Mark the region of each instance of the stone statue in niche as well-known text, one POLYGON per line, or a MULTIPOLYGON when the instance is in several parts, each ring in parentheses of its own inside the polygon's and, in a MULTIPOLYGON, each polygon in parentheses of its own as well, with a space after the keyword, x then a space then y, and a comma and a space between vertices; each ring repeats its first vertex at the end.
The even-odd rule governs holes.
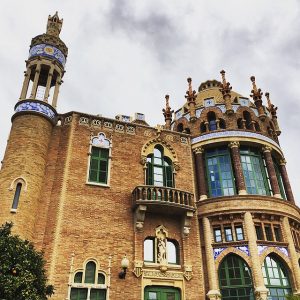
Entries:
POLYGON ((157 240, 157 245, 158 249, 157 254, 157 261, 161 264, 165 264, 167 263, 166 252, 166 239, 163 237, 159 237, 157 240))

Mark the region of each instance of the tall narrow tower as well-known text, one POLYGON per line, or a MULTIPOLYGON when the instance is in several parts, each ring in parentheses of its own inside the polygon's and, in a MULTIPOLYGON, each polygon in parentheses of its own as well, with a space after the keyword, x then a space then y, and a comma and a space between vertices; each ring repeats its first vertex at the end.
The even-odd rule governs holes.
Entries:
POLYGON ((8 220, 13 222, 17 231, 22 237, 32 239, 34 224, 39 215, 37 209, 44 177, 45 168, 47 161, 47 153, 53 127, 57 121, 57 115, 56 108, 59 91, 62 80, 68 50, 65 44, 59 37, 63 21, 56 13, 48 18, 46 33, 33 38, 30 46, 29 57, 26 63, 26 68, 24 80, 19 100, 15 106, 15 112, 12 118, 12 126, 0 173, 0 199, 1 203, 0 218, 0 224, 8 220))

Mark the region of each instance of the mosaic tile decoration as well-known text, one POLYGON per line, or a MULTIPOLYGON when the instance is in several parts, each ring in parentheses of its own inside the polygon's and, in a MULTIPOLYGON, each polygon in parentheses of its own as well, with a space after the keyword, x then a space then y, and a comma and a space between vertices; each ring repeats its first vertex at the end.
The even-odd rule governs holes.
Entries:
POLYGON ((251 109, 257 117, 259 116, 258 111, 256 108, 251 107, 251 109))
POLYGON ((28 101, 24 102, 23 102, 16 106, 15 111, 15 112, 32 111, 40 113, 50 118, 50 119, 54 119, 55 117, 55 112, 53 108, 53 110, 48 106, 38 102, 28 101))
POLYGON ((197 109, 196 112, 196 117, 199 118, 203 110, 203 108, 199 108, 201 109, 197 109))
POLYGON ((280 251, 285 255, 288 257, 289 257, 289 254, 287 248, 283 247, 276 247, 276 249, 280 251))
POLYGON ((105 134, 103 133, 99 133, 98 136, 92 137, 92 141, 91 141, 93 146, 104 148, 109 148, 110 146, 110 140, 106 138, 105 134))
POLYGON ((215 106, 218 107, 222 112, 223 113, 227 112, 226 111, 226 106, 222 104, 223 105, 219 105, 215 106))
POLYGON ((277 147, 279 146, 276 142, 269 138, 260 134, 252 132, 238 131, 223 131, 219 132, 214 132, 200 136, 197 137, 192 139, 192 144, 209 140, 211 139, 229 137, 243 137, 254 138, 262 140, 267 142, 277 147))
POLYGON ((65 67, 66 59, 62 52, 57 48, 51 45, 45 44, 39 44, 32 47, 29 52, 29 58, 36 56, 43 56, 56 59, 59 62, 65 67))
POLYGON ((240 106, 241 105, 239 105, 233 104, 232 107, 235 113, 237 110, 240 106))
POLYGON ((227 248, 215 248, 214 250, 213 248, 214 255, 214 259, 218 259, 216 258, 227 248))
POLYGON ((250 252, 248 246, 236 246, 235 248, 243 252, 248 256, 250 256, 250 252))
POLYGON ((258 254, 261 255, 264 251, 264 250, 268 248, 267 246, 263 245, 259 245, 257 246, 258 252, 258 254))
POLYGON ((189 122, 190 118, 190 114, 189 113, 183 116, 186 118, 189 122))

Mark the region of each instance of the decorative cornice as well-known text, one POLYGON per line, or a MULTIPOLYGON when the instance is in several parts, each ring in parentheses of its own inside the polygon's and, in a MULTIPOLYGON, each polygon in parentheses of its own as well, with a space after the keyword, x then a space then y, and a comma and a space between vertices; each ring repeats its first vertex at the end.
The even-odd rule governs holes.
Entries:
POLYGON ((234 148, 235 147, 239 148, 240 147, 240 143, 237 141, 233 141, 229 143, 228 146, 230 148, 234 148))

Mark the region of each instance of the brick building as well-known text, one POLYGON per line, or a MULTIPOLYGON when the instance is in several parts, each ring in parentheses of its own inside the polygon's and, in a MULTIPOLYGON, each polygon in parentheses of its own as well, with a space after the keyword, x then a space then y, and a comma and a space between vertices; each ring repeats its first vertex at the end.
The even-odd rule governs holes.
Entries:
POLYGON ((53 299, 83 300, 126 299, 134 300, 267 299, 282 300, 286 294, 300 294, 300 211, 295 203, 285 166, 285 160, 278 139, 280 132, 275 108, 267 92, 264 97, 252 76, 252 100, 233 91, 225 76, 225 72, 221 70, 221 81, 209 80, 200 84, 197 92, 192 89, 192 80, 188 78, 188 89, 184 105, 174 113, 170 107, 168 95, 164 111, 165 125, 153 128, 148 125, 143 114, 136 114, 134 118, 120 114, 114 119, 78 112, 58 113, 56 107, 68 50, 59 36, 63 21, 56 14, 48 19, 47 32, 32 39, 21 95, 12 118, 12 126, 0 174, 0 223, 13 220, 15 233, 34 242, 37 248, 45 252, 49 280, 56 288, 53 299))

